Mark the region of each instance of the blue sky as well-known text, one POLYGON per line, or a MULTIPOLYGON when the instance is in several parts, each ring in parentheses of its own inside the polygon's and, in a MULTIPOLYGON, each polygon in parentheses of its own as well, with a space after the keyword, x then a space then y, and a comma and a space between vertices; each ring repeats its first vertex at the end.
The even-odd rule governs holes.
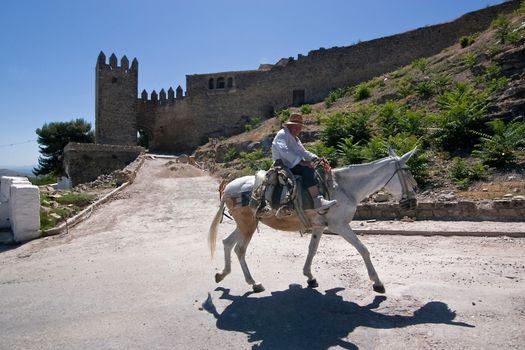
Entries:
POLYGON ((100 0, 19 0, 0 2, 0 166, 35 165, 39 156, 35 130, 47 122, 62 121, 83 118, 94 124, 95 65, 98 54, 102 49, 108 58, 114 51, 119 59, 125 54, 130 61, 136 57, 139 62, 139 91, 181 86, 185 89, 185 74, 254 69, 261 63, 274 63, 283 57, 296 56, 321 47, 347 46, 357 42, 394 34, 424 26, 452 20, 467 12, 502 2, 485 0, 420 0, 378 1, 332 0, 317 1, 305 0, 184 0, 128 1, 100 0))

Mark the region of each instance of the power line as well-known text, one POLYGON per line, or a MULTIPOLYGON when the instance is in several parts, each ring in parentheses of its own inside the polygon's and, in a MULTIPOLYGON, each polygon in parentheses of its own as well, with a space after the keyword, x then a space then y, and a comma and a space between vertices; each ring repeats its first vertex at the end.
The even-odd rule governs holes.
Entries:
POLYGON ((6 147, 10 147, 24 144, 30 143, 35 141, 37 140, 29 140, 25 141, 16 143, 6 144, 0 145, 0 148, 6 147))

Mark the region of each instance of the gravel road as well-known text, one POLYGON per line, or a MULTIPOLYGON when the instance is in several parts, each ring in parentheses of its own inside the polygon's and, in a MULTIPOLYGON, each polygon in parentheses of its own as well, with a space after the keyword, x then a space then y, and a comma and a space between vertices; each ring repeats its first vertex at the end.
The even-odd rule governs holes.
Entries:
MULTIPOLYGON (((214 274, 222 268, 222 249, 211 262, 206 242, 208 227, 218 206, 217 181, 189 165, 167 165, 167 160, 149 159, 139 172, 136 181, 66 234, 33 241, 17 247, 0 246, 0 349, 325 349, 329 348, 364 349, 525 349, 525 238, 487 237, 368 235, 361 236, 386 287, 384 296, 374 293, 361 258, 354 249, 338 236, 324 235, 312 269, 320 285, 318 289, 308 289, 302 271, 309 241, 309 235, 279 232, 261 226, 248 249, 247 260, 253 274, 267 289, 263 293, 253 294, 243 279, 238 262, 234 258, 232 274, 218 285, 213 280, 214 274)), ((476 224, 452 222, 441 225, 470 231, 476 224)), ((233 230, 234 224, 226 219, 220 227, 221 237, 233 230)), ((502 232, 523 228, 498 225, 502 232)), ((352 227, 361 228, 375 223, 354 223, 352 227)), ((398 223, 376 223, 394 227, 398 223)))

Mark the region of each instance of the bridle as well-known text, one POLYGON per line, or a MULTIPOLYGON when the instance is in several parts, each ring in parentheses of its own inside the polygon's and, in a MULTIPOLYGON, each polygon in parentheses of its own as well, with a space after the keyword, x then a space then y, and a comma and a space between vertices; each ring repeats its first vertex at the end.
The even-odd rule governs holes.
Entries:
POLYGON ((410 191, 410 188, 414 188, 417 187, 417 183, 415 181, 412 177, 408 178, 407 172, 409 171, 409 167, 400 165, 399 159, 395 161, 396 169, 392 175, 388 180, 383 187, 386 187, 394 177, 397 174, 399 177, 402 189, 402 197, 399 203, 402 209, 408 209, 412 210, 416 208, 417 204, 417 200, 415 196, 413 191, 410 191))

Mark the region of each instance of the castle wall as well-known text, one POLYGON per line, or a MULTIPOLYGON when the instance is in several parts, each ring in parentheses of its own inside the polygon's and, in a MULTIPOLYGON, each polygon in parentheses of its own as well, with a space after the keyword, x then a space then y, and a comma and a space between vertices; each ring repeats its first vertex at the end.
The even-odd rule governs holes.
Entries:
POLYGON ((417 58, 431 56, 456 43, 461 36, 484 30, 498 14, 510 12, 520 4, 515 0, 467 14, 451 22, 417 29, 404 33, 360 43, 353 46, 310 51, 307 56, 299 55, 297 59, 283 59, 274 65, 265 65, 259 70, 190 75, 186 77, 187 94, 183 96, 180 86, 175 97, 171 88, 168 94, 152 92, 151 99, 144 90, 141 97, 130 102, 131 85, 135 84, 131 76, 129 86, 123 84, 122 91, 117 93, 118 85, 112 85, 106 82, 114 71, 100 70, 100 78, 104 85, 99 85, 97 76, 97 89, 113 89, 101 94, 102 98, 97 97, 97 102, 108 111, 102 119, 103 124, 99 127, 97 118, 97 138, 100 130, 100 139, 108 140, 112 143, 131 144, 135 141, 131 136, 133 127, 145 129, 150 134, 150 150, 166 152, 190 151, 211 137, 228 136, 242 131, 245 124, 253 117, 269 117, 276 111, 285 107, 321 101, 333 89, 356 84, 408 64, 417 58), (134 126, 128 115, 133 113, 136 117, 134 126))
POLYGON ((128 60, 125 55, 121 60, 121 65, 117 66, 117 57, 113 54, 109 60, 109 64, 105 64, 105 55, 101 52, 98 58, 96 68, 96 111, 95 115, 96 125, 95 139, 97 144, 106 144, 137 145, 137 139, 136 114, 135 103, 137 97, 138 79, 138 62, 134 59, 130 68, 128 60))
POLYGON ((70 142, 64 149, 64 167, 74 186, 95 180, 100 174, 109 174, 115 170, 122 169, 132 162, 138 157, 140 153, 146 151, 141 147, 135 146, 107 145, 83 143, 74 143, 70 142))

